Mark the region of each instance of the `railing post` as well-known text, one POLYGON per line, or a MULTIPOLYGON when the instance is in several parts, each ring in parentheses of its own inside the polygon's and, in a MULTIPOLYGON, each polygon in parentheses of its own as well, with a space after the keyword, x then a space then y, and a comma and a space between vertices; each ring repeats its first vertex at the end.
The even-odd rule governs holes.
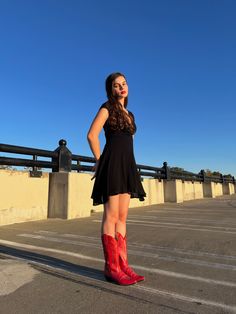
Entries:
POLYGON ((72 153, 70 152, 66 146, 67 144, 66 140, 61 139, 59 142, 59 147, 54 151, 58 153, 58 154, 57 158, 52 160, 57 162, 57 167, 53 168, 52 171, 53 172, 71 172, 72 157, 72 153))
MULTIPOLYGON (((39 172, 38 167, 34 166, 32 167, 32 171, 30 171, 30 177, 35 177, 37 178, 42 177, 42 171, 40 171, 39 172)), ((37 155, 34 154, 33 157, 33 161, 37 161, 37 155)))
MULTIPOLYGON (((80 165, 80 161, 78 159, 77 161, 77 166, 79 167, 80 165)), ((77 172, 81 172, 80 171, 78 168, 77 172)))
POLYGON ((220 174, 221 183, 224 183, 225 181, 223 174, 220 174))
POLYGON ((206 174, 204 170, 201 170, 200 173, 202 177, 202 181, 203 183, 206 182, 206 174))
POLYGON ((163 165, 164 171, 165 169, 165 178, 167 181, 171 180, 171 176, 170 169, 168 166, 167 162, 164 162, 163 165))

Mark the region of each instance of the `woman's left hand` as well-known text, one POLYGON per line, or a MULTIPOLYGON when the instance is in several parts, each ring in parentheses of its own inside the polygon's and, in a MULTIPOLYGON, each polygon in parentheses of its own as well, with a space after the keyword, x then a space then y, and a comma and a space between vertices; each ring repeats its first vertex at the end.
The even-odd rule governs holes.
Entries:
POLYGON ((92 178, 90 179, 92 180, 96 177, 97 173, 98 163, 99 165, 99 158, 94 165, 92 169, 93 172, 94 170, 94 174, 92 178))

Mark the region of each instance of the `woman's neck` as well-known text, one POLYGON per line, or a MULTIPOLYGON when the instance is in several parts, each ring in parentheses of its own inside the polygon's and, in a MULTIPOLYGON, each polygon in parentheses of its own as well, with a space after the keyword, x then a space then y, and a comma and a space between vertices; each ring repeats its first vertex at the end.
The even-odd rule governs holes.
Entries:
POLYGON ((124 99, 123 97, 119 99, 118 100, 124 109, 124 107, 125 97, 124 99))

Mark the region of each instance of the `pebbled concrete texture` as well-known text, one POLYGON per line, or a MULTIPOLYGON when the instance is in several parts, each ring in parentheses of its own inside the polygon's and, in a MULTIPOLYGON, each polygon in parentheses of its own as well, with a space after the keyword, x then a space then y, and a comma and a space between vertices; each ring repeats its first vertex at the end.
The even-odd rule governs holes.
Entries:
POLYGON ((14 292, 15 291, 19 288, 28 283, 30 283, 39 272, 33 268, 27 263, 10 259, 0 259, 0 296, 7 295, 14 292))

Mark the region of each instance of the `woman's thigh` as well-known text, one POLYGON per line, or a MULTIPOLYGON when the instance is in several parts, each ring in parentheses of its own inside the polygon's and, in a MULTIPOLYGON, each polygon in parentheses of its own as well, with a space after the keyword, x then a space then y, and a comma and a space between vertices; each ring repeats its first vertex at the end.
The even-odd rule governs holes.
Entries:
POLYGON ((104 204, 104 216, 108 218, 112 218, 116 220, 120 219, 119 218, 119 194, 110 196, 109 197, 108 201, 104 204))

